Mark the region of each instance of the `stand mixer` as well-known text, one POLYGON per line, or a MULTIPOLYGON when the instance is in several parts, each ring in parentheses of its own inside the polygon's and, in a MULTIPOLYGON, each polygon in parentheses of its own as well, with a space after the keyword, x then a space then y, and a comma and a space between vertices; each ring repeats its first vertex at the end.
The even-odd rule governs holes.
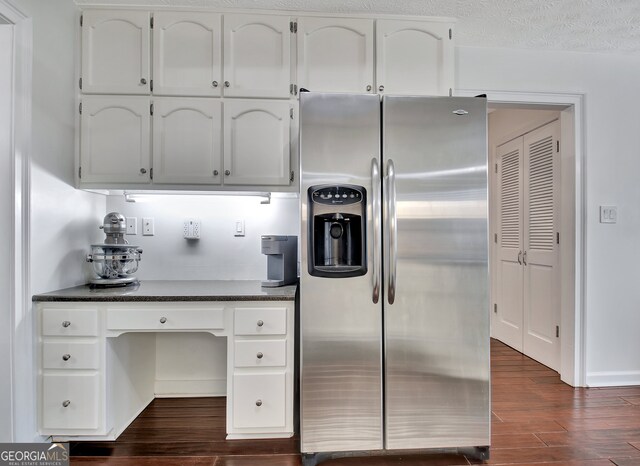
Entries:
POLYGON ((142 249, 137 246, 129 245, 124 236, 126 232, 126 218, 118 212, 110 212, 103 218, 103 223, 99 228, 104 230, 106 236, 104 244, 91 244, 91 253, 87 255, 86 261, 92 263, 94 271, 98 277, 90 281, 91 286, 101 287, 124 286, 138 283, 137 277, 131 275, 138 270, 138 263, 141 259, 142 249))

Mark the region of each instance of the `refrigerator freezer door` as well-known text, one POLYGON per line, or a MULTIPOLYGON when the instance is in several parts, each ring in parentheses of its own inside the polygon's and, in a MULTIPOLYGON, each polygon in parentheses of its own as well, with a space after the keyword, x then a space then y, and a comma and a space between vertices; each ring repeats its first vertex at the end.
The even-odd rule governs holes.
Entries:
MULTIPOLYGON (((397 232, 397 251, 389 250, 389 234, 384 235, 386 244, 384 290, 389 286, 390 254, 396 256, 395 299, 391 305, 385 297, 385 449, 405 449, 488 446, 490 441, 489 324, 487 249, 487 167, 486 100, 480 98, 394 97, 383 98, 383 154, 386 174, 391 159, 395 169, 397 232)), ((385 232, 389 233, 389 219, 384 218, 385 232)))
POLYGON ((301 380, 301 452, 306 453, 369 450, 380 450, 383 443, 382 408, 382 298, 375 304, 374 283, 377 277, 374 262, 379 263, 372 250, 374 218, 381 213, 373 211, 372 200, 379 206, 379 186, 372 186, 373 159, 380 159, 380 101, 377 95, 322 94, 302 93, 300 97, 301 221, 300 314, 301 380), (361 185, 366 191, 366 245, 367 271, 365 275, 345 278, 332 278, 309 275, 309 213, 308 190, 311 185, 361 185))

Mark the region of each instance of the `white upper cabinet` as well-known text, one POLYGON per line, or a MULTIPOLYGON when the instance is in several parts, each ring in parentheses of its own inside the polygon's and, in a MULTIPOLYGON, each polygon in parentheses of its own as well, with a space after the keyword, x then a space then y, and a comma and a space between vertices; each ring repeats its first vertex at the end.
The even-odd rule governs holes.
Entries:
POLYGON ((235 15, 231 14, 224 17, 224 95, 234 97, 249 97, 286 98, 290 97, 291 71, 291 60, 290 53, 291 45, 290 18, 285 16, 253 15, 235 15))
POLYGON ((314 92, 349 92, 360 93, 373 91, 374 53, 374 35, 373 20, 364 19, 308 17, 299 18, 297 27, 298 87, 307 89, 314 92))
POLYGON ((159 12, 154 14, 153 41, 153 92, 157 95, 210 96, 220 96, 222 87, 221 58, 221 15, 213 13, 173 12, 159 12))
POLYGON ((376 72, 378 92, 388 94, 437 95, 449 95, 449 89, 453 88, 454 75, 453 70, 453 42, 450 36, 451 24, 443 22, 376 20, 376 72))
POLYGON ((219 99, 209 99, 161 97, 154 99, 153 128, 153 153, 154 183, 204 184, 220 184, 222 179, 221 168, 221 113, 222 104, 219 99))
POLYGON ((85 96, 82 101, 80 152, 80 181, 84 183, 132 183, 141 184, 150 182, 150 98, 138 96, 85 96))
POLYGON ((103 10, 86 10, 83 14, 82 37, 82 89, 84 93, 121 94, 150 94, 150 55, 149 51, 150 23, 150 13, 141 11, 103 10))
POLYGON ((234 99, 224 101, 224 185, 290 185, 290 135, 291 107, 289 101, 249 100, 234 99))

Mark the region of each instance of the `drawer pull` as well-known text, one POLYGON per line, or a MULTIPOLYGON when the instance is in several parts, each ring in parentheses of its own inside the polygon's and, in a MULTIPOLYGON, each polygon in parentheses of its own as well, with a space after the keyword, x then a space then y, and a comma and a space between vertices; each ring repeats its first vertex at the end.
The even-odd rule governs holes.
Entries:
POLYGON ((256 406, 260 407, 262 404, 262 400, 259 399, 255 402, 256 406))
POLYGON ((62 324, 63 327, 66 328, 70 326, 71 324, 71 322, 69 321, 63 321, 62 324))
POLYGON ((262 359, 264 355, 263 354, 262 352, 258 352, 256 356, 258 360, 259 359, 262 359))
POLYGON ((70 400, 66 400, 62 402, 62 406, 66 408, 67 407, 71 404, 70 400))
POLYGON ((161 324, 163 324, 167 322, 167 318, 165 317, 161 317, 159 321, 160 321, 161 324))
POLYGON ((64 354, 62 357, 62 358, 64 361, 68 361, 71 357, 71 355, 69 354, 64 354))
POLYGON ((260 327, 262 327, 264 324, 263 320, 258 320, 257 322, 257 326, 260 327))

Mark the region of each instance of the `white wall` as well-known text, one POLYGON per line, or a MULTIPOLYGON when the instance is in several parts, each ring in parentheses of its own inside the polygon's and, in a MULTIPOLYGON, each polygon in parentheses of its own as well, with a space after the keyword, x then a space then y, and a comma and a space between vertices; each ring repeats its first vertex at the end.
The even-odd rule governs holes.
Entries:
POLYGON ((11 288, 12 284, 11 273, 12 224, 11 220, 14 216, 12 198, 11 128, 12 88, 11 82, 12 70, 12 26, 0 24, 0 214, 5 221, 0 222, 0 237, 3 241, 0 245, 0 356, 0 372, 4 379, 0 384, 0 442, 9 442, 12 438, 12 391, 11 383, 12 379, 11 350, 11 288))
POLYGON ((268 205, 262 205, 260 197, 188 195, 160 196, 149 196, 141 202, 131 203, 125 202, 123 196, 108 196, 107 210, 120 212, 128 217, 138 217, 138 236, 127 235, 128 243, 141 246, 144 250, 137 275, 139 279, 158 280, 174 279, 187 280, 210 280, 239 279, 260 280, 266 278, 266 256, 261 254, 260 236, 270 234, 299 235, 298 198, 278 198, 276 193, 268 205), (188 218, 199 218, 201 222, 201 240, 187 240, 183 238, 183 223, 188 218), (154 217, 155 236, 142 236, 142 217, 154 217), (245 237, 234 237, 235 220, 245 220, 245 237))
MULTIPOLYGON (((75 83, 76 7, 72 0, 41 1, 35 0, 14 0, 14 4, 32 18, 33 36, 32 136, 31 147, 31 290, 33 294, 71 286, 85 282, 84 256, 88 244, 100 237, 93 228, 97 219, 103 216, 106 202, 104 197, 73 189, 75 119, 78 115, 75 106, 75 83)), ((16 441, 32 441, 36 436, 36 408, 35 331, 33 309, 25 309, 16 316, 15 343, 15 369, 16 441)))
POLYGON ((640 384, 640 339, 637 332, 640 327, 640 313, 637 309, 640 298, 637 269, 640 257, 637 240, 640 236, 640 192, 638 178, 640 171, 640 131, 637 113, 640 103, 637 84, 640 80, 640 58, 629 55, 612 55, 466 47, 457 48, 457 89, 490 90, 585 93, 585 191, 586 263, 585 304, 587 385, 640 384), (601 204, 618 206, 618 224, 600 224, 598 210, 601 204))

